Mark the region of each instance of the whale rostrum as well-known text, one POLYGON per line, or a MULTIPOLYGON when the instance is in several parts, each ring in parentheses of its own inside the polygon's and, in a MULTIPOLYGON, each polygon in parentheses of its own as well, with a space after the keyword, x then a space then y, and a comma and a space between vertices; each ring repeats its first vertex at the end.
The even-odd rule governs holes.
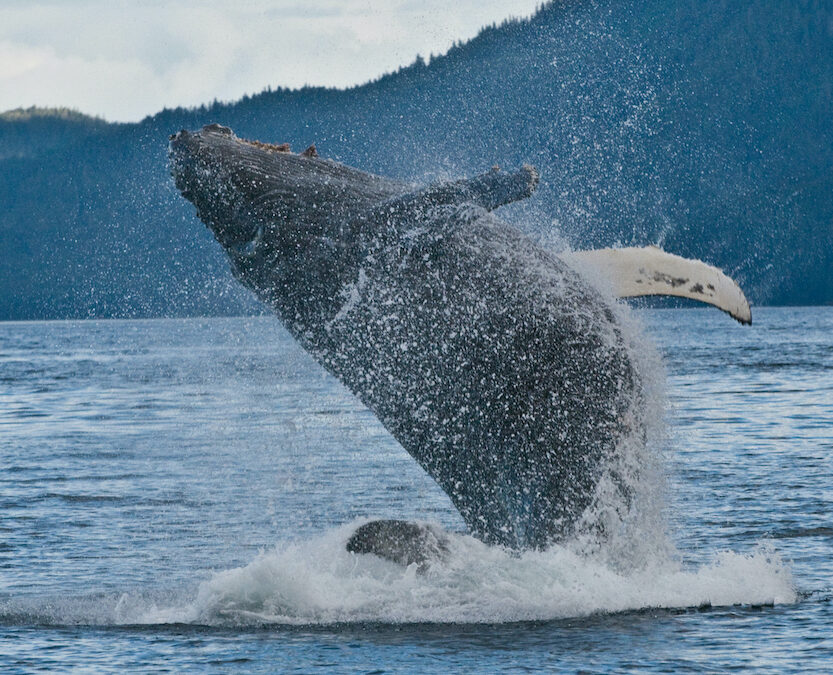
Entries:
MULTIPOLYGON (((225 127, 210 125, 197 132, 181 131, 170 139, 170 168, 176 184, 228 254, 235 277, 275 312, 294 338, 376 415, 383 425, 446 492, 473 535, 486 542, 516 549, 541 548, 574 534, 593 500, 598 483, 609 471, 624 439, 642 434, 644 405, 641 381, 610 302, 566 263, 491 213, 500 206, 532 195, 539 175, 530 165, 507 173, 496 168, 474 177, 421 187, 371 174, 319 157, 314 150, 295 155, 286 147, 242 140, 225 127)), ((355 548, 378 553, 384 546, 367 543, 376 536, 399 541, 390 559, 422 560, 400 543, 422 534, 389 525, 367 528, 355 548)))

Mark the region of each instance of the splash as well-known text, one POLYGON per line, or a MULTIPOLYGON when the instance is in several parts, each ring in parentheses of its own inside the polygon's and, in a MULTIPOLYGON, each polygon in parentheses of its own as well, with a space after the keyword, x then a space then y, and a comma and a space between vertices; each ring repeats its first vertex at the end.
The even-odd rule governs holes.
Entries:
POLYGON ((501 548, 487 546, 467 535, 453 535, 449 559, 420 575, 415 564, 407 568, 374 557, 349 554, 343 545, 355 525, 350 525, 308 542, 283 545, 260 555, 248 565, 216 574, 201 585, 195 599, 180 607, 146 608, 131 619, 138 623, 192 623, 214 625, 265 624, 324 624, 362 622, 494 623, 568 618, 641 609, 789 603, 797 599, 789 570, 772 550, 763 545, 750 554, 719 553, 709 565, 689 569, 669 558, 647 562, 642 568, 625 572, 612 568, 604 559, 580 555, 568 547, 556 546, 544 552, 529 552, 516 556, 501 548))
POLYGON ((40 601, 0 601, 0 622, 8 624, 143 625, 187 624, 215 626, 318 625, 371 622, 390 623, 494 623, 552 620, 648 609, 793 603, 798 599, 790 571, 777 553, 764 543, 748 554, 718 552, 710 563, 689 568, 673 558, 646 560, 641 567, 627 571, 610 566, 604 557, 583 555, 565 546, 517 555, 498 547, 490 547, 467 535, 452 535, 449 558, 419 574, 416 564, 406 568, 373 556, 347 553, 344 543, 358 523, 352 523, 308 541, 282 544, 261 554, 245 566, 216 573, 201 584, 193 595, 122 595, 40 601))

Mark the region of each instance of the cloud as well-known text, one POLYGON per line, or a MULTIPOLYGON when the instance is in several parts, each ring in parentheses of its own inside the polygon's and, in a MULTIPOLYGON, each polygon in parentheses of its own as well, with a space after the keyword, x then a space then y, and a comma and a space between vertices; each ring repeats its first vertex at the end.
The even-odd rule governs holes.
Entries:
POLYGON ((165 106, 196 105, 216 99, 232 100, 271 86, 299 87, 308 84, 341 87, 361 83, 413 61, 416 54, 443 53, 455 40, 472 38, 483 25, 516 14, 527 15, 534 11, 537 0, 489 1, 460 0, 454 4, 439 0, 371 2, 364 0, 311 0, 307 3, 258 0, 236 3, 214 0, 183 0, 175 5, 157 0, 139 3, 98 0, 28 0, 6 0, 0 10, 0 110, 29 105, 65 105, 114 120, 136 120, 165 106))

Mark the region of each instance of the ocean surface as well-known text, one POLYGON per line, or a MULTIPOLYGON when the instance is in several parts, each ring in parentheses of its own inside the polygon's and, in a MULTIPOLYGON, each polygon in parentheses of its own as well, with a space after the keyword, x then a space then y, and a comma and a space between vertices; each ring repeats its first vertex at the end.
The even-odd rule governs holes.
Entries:
POLYGON ((602 549, 571 543, 517 557, 469 538, 448 499, 359 403, 310 359, 272 318, 0 323, 0 668, 10 670, 138 670, 418 672, 713 672, 748 669, 757 672, 832 672, 833 659, 833 308, 755 308, 753 327, 742 327, 714 309, 637 310, 641 347, 654 365, 647 376, 665 399, 653 412, 655 427, 638 506, 641 512, 602 549), (449 559, 424 573, 343 550, 352 528, 374 516, 430 521, 455 532, 449 559))

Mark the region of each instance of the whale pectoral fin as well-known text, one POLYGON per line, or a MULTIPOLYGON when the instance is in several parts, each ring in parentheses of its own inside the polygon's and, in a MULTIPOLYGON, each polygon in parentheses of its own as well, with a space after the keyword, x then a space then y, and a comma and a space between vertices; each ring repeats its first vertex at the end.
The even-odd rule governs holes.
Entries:
POLYGON ((665 252, 654 246, 640 248, 603 249, 573 252, 560 256, 567 262, 581 268, 596 270, 610 282, 616 295, 621 298, 654 295, 667 295, 687 298, 713 305, 726 312, 742 324, 751 324, 751 312, 749 304, 738 284, 720 270, 699 260, 689 259, 665 252))
MULTIPOLYGON (((353 222, 351 226, 361 231, 366 228, 367 223, 377 224, 381 222, 386 224, 385 237, 389 239, 420 227, 425 227, 430 230, 435 227, 447 233, 452 220, 469 222, 498 207, 530 196, 538 185, 538 173, 531 165, 524 165, 515 172, 507 173, 495 168, 488 172, 471 178, 436 183, 386 200, 378 204, 353 222), (447 207, 442 215, 437 214, 447 207)), ((370 229, 373 236, 378 235, 378 226, 370 229)))
POLYGON ((515 172, 504 172, 495 167, 490 171, 471 178, 439 182, 388 200, 376 208, 384 213, 395 214, 403 214, 438 206, 459 205, 468 203, 491 211, 503 205, 529 197, 537 187, 539 175, 536 169, 529 165, 524 165, 515 172))
POLYGON ((471 202, 489 211, 509 203, 530 197, 537 187, 539 180, 538 171, 531 165, 525 164, 515 172, 507 173, 503 172, 497 167, 493 167, 491 171, 471 178, 452 182, 449 186, 456 189, 459 197, 454 203, 471 202))

